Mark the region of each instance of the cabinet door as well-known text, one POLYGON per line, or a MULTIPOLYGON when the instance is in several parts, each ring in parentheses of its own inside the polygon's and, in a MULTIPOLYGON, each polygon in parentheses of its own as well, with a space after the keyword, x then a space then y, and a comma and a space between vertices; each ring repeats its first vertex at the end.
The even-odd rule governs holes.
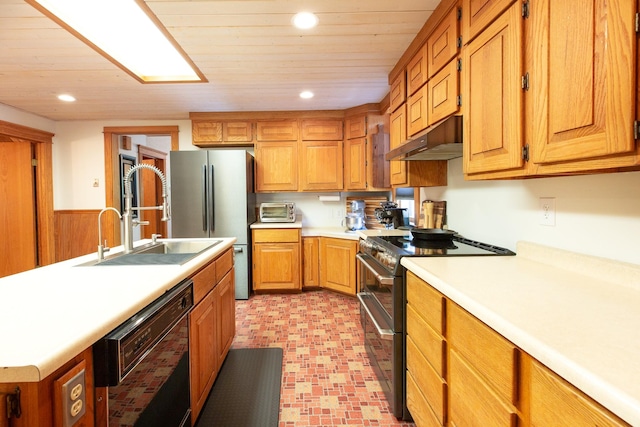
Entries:
POLYGON ((464 172, 468 174, 520 168, 523 166, 522 152, 523 142, 523 105, 521 83, 522 69, 522 18, 520 14, 519 3, 516 3, 475 39, 463 51, 463 103, 465 111, 465 118, 463 126, 463 136, 464 140, 463 157, 464 172))
POLYGON ((297 142, 292 142, 284 141, 282 142, 260 142, 256 144, 255 153, 256 187, 256 192, 285 191, 296 191, 298 188, 298 167, 297 163, 298 153, 298 146, 297 142))
MULTIPOLYGON (((406 104, 403 104, 400 108, 391 114, 390 119, 390 149, 394 149, 406 141, 406 104)), ((406 161, 390 161, 390 175, 391 185, 406 184, 406 161)))
POLYGON ((426 45, 427 46, 428 68, 429 72, 428 77, 430 78, 434 75, 454 58, 458 53, 458 40, 459 36, 458 17, 458 8, 454 6, 428 38, 426 45))
POLYGON ((633 151, 635 147, 633 128, 635 101, 636 64, 630 48, 635 45, 636 36, 630 16, 635 15, 635 6, 633 1, 617 2, 615 8, 606 3, 583 0, 569 2, 546 0, 532 3, 533 30, 533 56, 535 60, 531 86, 534 95, 533 120, 535 128, 532 154, 534 163, 549 163, 585 159, 633 151))
POLYGON ((459 87, 459 73, 457 65, 458 61, 454 59, 431 79, 428 83, 428 124, 431 125, 449 116, 457 113, 459 109, 458 103, 459 87))
POLYGON ((301 266, 300 257, 300 243, 290 243, 266 244, 254 244, 254 268, 253 270, 254 290, 258 291, 269 290, 295 290, 299 291, 301 289, 300 270, 301 266))
POLYGON ((367 123, 366 116, 361 116, 359 117, 351 117, 346 120, 345 130, 346 132, 346 139, 351 139, 365 137, 367 133, 367 123))
POLYGON ((203 122, 196 121, 192 121, 192 141, 194 145, 198 143, 203 143, 222 142, 222 123, 218 122, 202 121, 203 122))
POLYGON ((234 270, 230 270, 217 285, 215 290, 217 311, 218 341, 217 350, 218 366, 221 366, 230 348, 234 338, 236 329, 235 318, 235 279, 234 270))
POLYGON ((190 374, 191 392, 191 406, 193 414, 193 419, 196 419, 206 400, 217 375, 218 366, 218 352, 217 319, 215 290, 207 294, 201 302, 194 307, 189 315, 190 374))
POLYGON ((413 135, 425 129, 428 123, 428 87, 424 86, 410 97, 407 103, 407 132, 409 135, 413 135))
POLYGON ((334 141, 343 139, 343 120, 329 120, 307 119, 302 121, 302 140, 315 141, 334 141))
POLYGON ((343 141, 304 141, 300 143, 301 157, 299 166, 300 182, 301 191, 334 191, 343 189, 343 141))
POLYGON ((355 295, 356 291, 356 261, 355 256, 357 252, 357 241, 328 238, 320 238, 320 258, 321 262, 320 275, 320 279, 321 287, 330 289, 351 295, 355 295))
POLYGON ((367 186, 366 177, 367 162, 366 161, 366 138, 362 137, 345 141, 344 168, 344 186, 345 190, 365 190, 367 186))
POLYGON ((505 10, 514 0, 463 0, 462 13, 462 19, 461 30, 464 44, 467 44, 505 10))
POLYGON ((228 122, 223 124, 223 140, 226 142, 253 142, 253 126, 251 122, 228 122))
POLYGON ((628 426, 614 415, 541 364, 533 360, 531 370, 531 396, 530 411, 532 427, 554 426, 559 427, 589 426, 608 427, 628 426), (557 414, 562 414, 561 418, 557 414))
POLYGON ((390 98, 390 111, 394 111, 403 104, 406 100, 406 77, 403 69, 398 76, 394 80, 391 85, 389 94, 390 98))
POLYGON ((298 122, 295 120, 280 120, 278 121, 261 121, 257 122, 257 141, 298 141, 298 122))
POLYGON ((424 44, 421 48, 410 61, 407 66, 407 88, 408 96, 412 95, 426 83, 428 79, 428 59, 427 44, 424 44))
POLYGON ((303 243, 303 288, 320 287, 319 278, 319 237, 306 237, 302 239, 303 243))

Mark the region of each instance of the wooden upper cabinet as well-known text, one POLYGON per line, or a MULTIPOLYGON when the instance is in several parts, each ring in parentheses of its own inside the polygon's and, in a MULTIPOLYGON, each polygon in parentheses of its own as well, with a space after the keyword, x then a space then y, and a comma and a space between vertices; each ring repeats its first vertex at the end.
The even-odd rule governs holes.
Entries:
POLYGON ((415 134, 425 129, 428 124, 428 95, 427 86, 424 86, 410 97, 407 102, 407 134, 410 136, 415 134))
POLYGON ((298 120, 276 120, 272 121, 257 121, 257 141, 297 141, 299 133, 298 124, 298 120))
POLYGON ((366 138, 361 138, 349 139, 345 141, 344 156, 344 190, 365 190, 367 186, 366 138))
POLYGON ((321 120, 309 119, 307 120, 302 120, 302 140, 315 141, 334 141, 343 139, 343 120, 321 120))
POLYGON ((617 2, 615 7, 600 2, 584 1, 576 2, 532 2, 533 46, 534 69, 530 90, 534 93, 533 120, 535 128, 532 154, 534 163, 551 163, 591 158, 630 152, 635 149, 633 130, 635 104, 636 64, 630 47, 635 45, 636 35, 631 17, 635 15, 635 6, 633 1, 617 2))
POLYGON ((302 141, 300 145, 300 160, 299 164, 300 190, 305 191, 334 191, 343 189, 343 141, 302 141))
POLYGON ((346 132, 345 139, 351 139, 365 137, 367 134, 367 121, 366 116, 360 116, 358 117, 350 117, 346 119, 345 132, 346 132))
POLYGON ((458 59, 453 59, 443 69, 430 79, 427 91, 428 95, 427 100, 428 101, 427 124, 431 125, 451 115, 456 114, 459 110, 458 97, 460 94, 458 59))
POLYGON ((458 55, 459 23, 459 11, 458 7, 453 7, 440 24, 439 24, 428 38, 426 43, 428 64, 428 79, 434 75, 455 57, 458 55))
POLYGON ((464 109, 463 136, 465 142, 463 148, 463 165, 465 174, 521 168, 523 164, 522 152, 523 142, 523 98, 521 86, 522 66, 522 18, 520 12, 520 4, 516 3, 496 20, 463 50, 462 74, 463 78, 463 105, 464 109))
POLYGON ((389 95, 390 99, 390 111, 396 111, 399 107, 405 103, 406 99, 406 76, 404 71, 401 71, 399 75, 395 78, 390 87, 390 91, 389 95))
POLYGON ((255 149, 256 192, 291 191, 296 191, 298 188, 298 143, 295 141, 281 141, 279 142, 257 142, 255 149))
POLYGON ((198 143, 217 142, 222 142, 223 138, 222 137, 223 134, 222 129, 222 122, 218 122, 204 121, 201 122, 197 121, 192 121, 192 140, 194 144, 198 143))
POLYGON ((426 83, 429 76, 428 73, 428 44, 424 44, 421 48, 414 56, 408 64, 407 67, 407 95, 411 96, 426 83))
POLYGON ((254 139, 253 134, 253 126, 251 122, 244 121, 238 122, 227 122, 223 123, 223 140, 226 142, 253 142, 254 139))
MULTIPOLYGON (((399 146, 406 141, 407 137, 406 132, 407 127, 406 124, 406 105, 403 104, 400 108, 391 114, 390 119, 390 148, 391 150, 399 146)), ((403 161, 390 161, 390 173, 391 185, 398 184, 404 184, 406 181, 406 166, 407 162, 403 161)))
POLYGON ((473 39, 505 10, 515 0, 463 0, 462 3, 461 28, 463 43, 468 44, 473 39))

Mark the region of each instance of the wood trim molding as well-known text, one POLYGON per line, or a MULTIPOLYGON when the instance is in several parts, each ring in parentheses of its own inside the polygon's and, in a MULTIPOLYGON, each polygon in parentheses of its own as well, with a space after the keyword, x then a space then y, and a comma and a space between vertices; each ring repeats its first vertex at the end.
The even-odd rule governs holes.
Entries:
POLYGON ((52 143, 53 133, 48 132, 0 120, 0 134, 6 135, 11 137, 38 143, 52 143))

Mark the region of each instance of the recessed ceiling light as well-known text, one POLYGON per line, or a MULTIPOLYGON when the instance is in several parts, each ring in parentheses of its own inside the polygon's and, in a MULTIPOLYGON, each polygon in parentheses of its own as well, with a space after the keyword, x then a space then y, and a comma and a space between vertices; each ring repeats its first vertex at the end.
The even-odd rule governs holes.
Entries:
POLYGON ((302 91, 299 96, 304 99, 309 99, 313 97, 314 96, 313 92, 309 91, 302 91))
POLYGON ((30 4, 109 60, 142 83, 177 82, 204 82, 206 79, 152 12, 143 0, 25 0, 30 4))
POLYGON ((296 14, 293 18, 293 22, 294 26, 300 29, 309 29, 315 27, 319 21, 318 17, 314 14, 310 12, 301 12, 296 14))
POLYGON ((58 94, 58 99, 62 101, 68 102, 72 102, 76 101, 76 98, 71 95, 67 94, 60 94, 59 96, 58 94))

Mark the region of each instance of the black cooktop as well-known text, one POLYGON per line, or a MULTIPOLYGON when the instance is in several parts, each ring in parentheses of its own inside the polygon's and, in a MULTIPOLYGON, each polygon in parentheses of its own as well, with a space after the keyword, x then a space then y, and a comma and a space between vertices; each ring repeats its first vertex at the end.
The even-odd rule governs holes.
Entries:
POLYGON ((500 247, 471 240, 457 235, 450 239, 448 238, 431 240, 415 239, 410 235, 405 236, 376 236, 375 239, 380 239, 387 248, 391 249, 399 256, 471 256, 494 255, 515 255, 515 253, 507 249, 500 247))

